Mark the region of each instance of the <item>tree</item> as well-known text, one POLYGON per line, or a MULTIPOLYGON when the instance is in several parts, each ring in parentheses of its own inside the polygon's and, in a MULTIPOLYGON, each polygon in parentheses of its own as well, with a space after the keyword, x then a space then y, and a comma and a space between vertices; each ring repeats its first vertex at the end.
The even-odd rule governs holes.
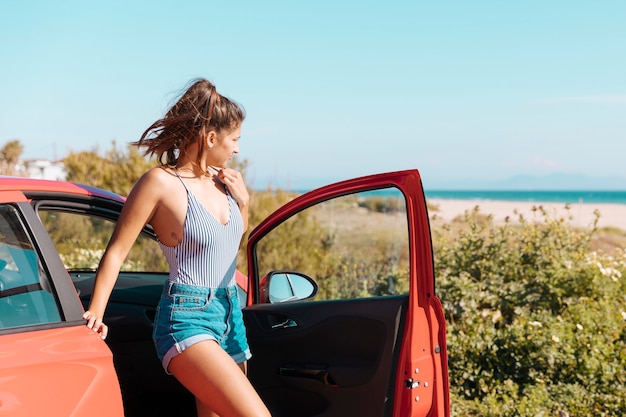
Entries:
POLYGON ((125 152, 117 148, 116 141, 112 141, 112 148, 101 155, 97 147, 91 151, 71 152, 63 159, 67 174, 67 180, 101 188, 123 195, 127 196, 135 182, 149 169, 156 164, 141 154, 135 146, 128 145, 125 152))
POLYGON ((19 161, 21 155, 23 151, 23 146, 19 140, 13 140, 6 143, 0 150, 0 174, 9 175, 16 175, 17 173, 15 168, 19 161))

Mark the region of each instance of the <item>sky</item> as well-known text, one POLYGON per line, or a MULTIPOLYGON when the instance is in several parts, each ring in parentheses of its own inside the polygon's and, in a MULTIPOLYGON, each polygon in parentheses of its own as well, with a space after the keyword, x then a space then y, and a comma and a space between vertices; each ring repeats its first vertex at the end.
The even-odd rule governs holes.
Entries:
POLYGON ((626 0, 397 1, 209 1, 66 1, 0 0, 0 145, 18 139, 24 147, 23 159, 61 159, 69 152, 105 150, 137 140, 144 130, 167 110, 190 80, 201 76, 214 82, 219 92, 242 104, 248 114, 242 129, 239 158, 249 160, 248 183, 258 188, 306 189, 362 175, 418 168, 425 188, 459 188, 504 183, 509 179, 559 176, 596 179, 596 184, 626 189, 626 0))

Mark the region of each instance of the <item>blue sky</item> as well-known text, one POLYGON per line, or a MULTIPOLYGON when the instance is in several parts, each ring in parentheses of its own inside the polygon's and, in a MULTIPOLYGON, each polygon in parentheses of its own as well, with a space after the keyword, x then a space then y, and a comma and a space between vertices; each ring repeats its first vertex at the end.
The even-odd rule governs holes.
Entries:
POLYGON ((521 175, 538 176, 561 174, 622 178, 626 187, 626 2, 621 0, 481 1, 262 1, 51 1, 1 0, 0 5, 0 144, 17 138, 24 144, 24 158, 61 158, 71 151, 110 149, 114 140, 120 145, 137 139, 146 127, 163 114, 178 92, 193 77, 207 77, 216 83, 219 91, 241 103, 249 113, 242 130, 241 157, 250 160, 249 180, 257 189, 270 185, 298 189, 377 172, 419 168, 426 188, 490 183, 521 175))

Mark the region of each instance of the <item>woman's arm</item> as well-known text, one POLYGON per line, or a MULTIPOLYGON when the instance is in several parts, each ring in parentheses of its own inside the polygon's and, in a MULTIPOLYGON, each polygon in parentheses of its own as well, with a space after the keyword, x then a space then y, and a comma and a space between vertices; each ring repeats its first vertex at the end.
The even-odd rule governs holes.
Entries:
POLYGON ((116 281, 123 262, 142 229, 148 223, 156 209, 159 199, 160 191, 163 187, 159 185, 157 169, 149 171, 134 186, 125 203, 113 233, 98 267, 95 278, 94 288, 89 307, 82 317, 87 320, 86 326, 105 339, 109 328, 102 322, 107 303, 116 281))

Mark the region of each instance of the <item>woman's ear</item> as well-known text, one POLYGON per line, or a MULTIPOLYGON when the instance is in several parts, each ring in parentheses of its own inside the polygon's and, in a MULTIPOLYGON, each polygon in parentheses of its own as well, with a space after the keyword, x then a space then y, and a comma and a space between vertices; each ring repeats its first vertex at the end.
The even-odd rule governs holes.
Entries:
POLYGON ((206 137, 206 145, 210 148, 216 143, 217 139, 217 135, 215 131, 214 130, 210 130, 212 131, 209 131, 206 137))

